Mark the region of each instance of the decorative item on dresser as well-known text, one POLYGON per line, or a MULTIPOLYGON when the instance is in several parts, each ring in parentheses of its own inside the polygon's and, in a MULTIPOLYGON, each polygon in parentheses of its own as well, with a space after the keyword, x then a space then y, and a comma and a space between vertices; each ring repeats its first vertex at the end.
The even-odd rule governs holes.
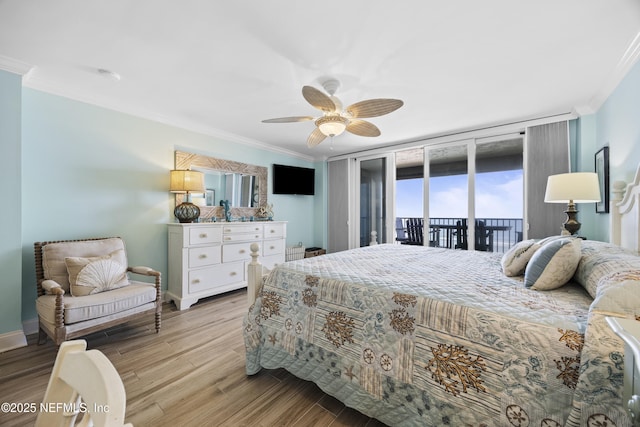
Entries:
POLYGON ((219 223, 169 224, 168 242, 168 283, 167 300, 173 300, 179 310, 187 309, 199 299, 237 289, 247 286, 246 272, 250 256, 249 246, 256 241, 262 249, 261 262, 268 268, 285 261, 286 231, 286 222, 278 221, 269 222, 223 222, 219 223))
POLYGON ((198 219, 200 215, 200 209, 197 205, 193 204, 189 198, 191 193, 202 193, 205 191, 204 182, 204 174, 198 171, 184 170, 170 170, 170 191, 173 193, 186 193, 187 197, 185 201, 175 207, 174 216, 182 223, 191 223, 198 219))

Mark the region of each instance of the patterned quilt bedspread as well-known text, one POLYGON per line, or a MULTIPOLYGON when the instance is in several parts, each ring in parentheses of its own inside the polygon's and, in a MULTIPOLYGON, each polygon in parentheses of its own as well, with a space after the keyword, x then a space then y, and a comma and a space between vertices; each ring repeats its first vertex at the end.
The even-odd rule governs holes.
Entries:
POLYGON ((251 375, 263 368, 285 368, 298 377, 312 381, 347 405, 390 425, 440 426, 628 426, 630 421, 621 406, 622 348, 600 315, 589 310, 593 300, 580 285, 570 283, 554 291, 533 291, 523 287, 522 278, 508 278, 501 273, 500 254, 398 245, 379 245, 281 264, 267 276, 256 303, 250 308, 244 324, 247 373, 251 375), (584 347, 589 347, 589 361, 582 355, 584 347))

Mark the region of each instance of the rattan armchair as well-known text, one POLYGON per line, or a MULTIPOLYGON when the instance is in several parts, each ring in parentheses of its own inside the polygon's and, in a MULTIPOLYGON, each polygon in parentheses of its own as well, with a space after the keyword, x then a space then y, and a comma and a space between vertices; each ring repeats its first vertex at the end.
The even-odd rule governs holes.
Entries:
POLYGON ((39 323, 39 343, 44 343, 48 335, 58 345, 67 340, 95 332, 145 316, 154 316, 156 333, 160 330, 162 305, 161 298, 161 273, 148 267, 128 267, 127 262, 124 241, 118 237, 40 242, 34 243, 36 277, 38 297, 36 301, 39 323), (154 283, 128 280, 131 273, 155 278, 154 283), (122 268, 121 277, 116 286, 111 273, 113 269, 122 268), (70 277, 72 264, 74 270, 70 277))

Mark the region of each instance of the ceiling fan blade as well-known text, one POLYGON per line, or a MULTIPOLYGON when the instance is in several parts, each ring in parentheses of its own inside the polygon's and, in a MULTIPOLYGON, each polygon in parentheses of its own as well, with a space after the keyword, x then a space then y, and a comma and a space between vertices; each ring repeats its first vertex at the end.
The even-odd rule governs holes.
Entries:
POLYGON ((395 99, 373 99, 369 100, 361 101, 351 105, 344 110, 354 118, 365 118, 381 116, 392 112, 403 106, 403 101, 395 99))
POLYGON ((314 118, 310 116, 294 116, 292 117, 285 117, 277 118, 262 120, 263 123, 281 123, 300 122, 307 121, 315 119, 314 118))
POLYGON ((351 119, 345 130, 356 135, 367 137, 376 137, 381 134, 380 130, 373 124, 369 122, 362 120, 352 120, 351 119))
POLYGON ((303 97, 314 107, 325 112, 332 112, 336 110, 336 106, 329 96, 317 89, 313 87, 309 86, 304 86, 302 90, 303 97))
POLYGON ((323 141, 326 137, 319 129, 320 128, 316 128, 309 136, 307 142, 307 144, 308 148, 312 148, 316 146, 323 141))

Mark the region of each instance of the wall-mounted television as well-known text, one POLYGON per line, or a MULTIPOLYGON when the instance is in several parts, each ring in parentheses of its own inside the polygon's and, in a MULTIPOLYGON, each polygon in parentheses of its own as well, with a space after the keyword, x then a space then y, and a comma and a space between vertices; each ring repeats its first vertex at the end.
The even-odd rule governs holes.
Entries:
POLYGON ((315 181, 315 169, 277 164, 273 164, 272 177, 273 175, 273 194, 314 195, 315 181))

